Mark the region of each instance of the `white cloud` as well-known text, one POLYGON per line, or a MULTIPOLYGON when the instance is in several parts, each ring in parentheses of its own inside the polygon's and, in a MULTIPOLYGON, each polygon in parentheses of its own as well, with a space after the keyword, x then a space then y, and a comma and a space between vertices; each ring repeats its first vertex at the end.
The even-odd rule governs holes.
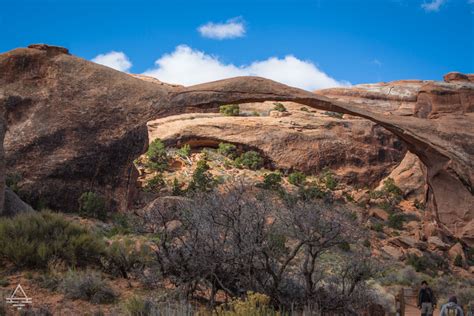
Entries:
POLYGON ((291 55, 281 58, 272 57, 262 61, 255 61, 249 65, 239 66, 223 63, 216 57, 191 48, 185 45, 179 45, 172 53, 163 55, 155 63, 155 67, 145 72, 144 75, 151 76, 168 83, 181 84, 187 86, 222 79, 238 76, 259 76, 274 80, 288 85, 310 90, 348 85, 348 82, 337 81, 320 70, 316 65, 309 61, 303 61, 291 55))
POLYGON ((245 35, 245 26, 243 22, 240 18, 235 18, 228 20, 224 23, 217 23, 209 22, 201 26, 197 29, 201 35, 201 36, 213 39, 217 39, 221 40, 224 39, 228 39, 242 37, 245 35))
POLYGON ((379 67, 381 67, 383 65, 381 61, 377 59, 373 59, 371 63, 379 67))
POLYGON ((111 52, 104 54, 100 54, 93 58, 92 61, 99 64, 104 65, 122 72, 127 72, 131 69, 132 64, 126 55, 122 52, 111 51, 111 52))
POLYGON ((445 0, 433 0, 430 2, 425 2, 420 6, 426 11, 432 12, 435 11, 439 11, 440 7, 447 1, 445 0))

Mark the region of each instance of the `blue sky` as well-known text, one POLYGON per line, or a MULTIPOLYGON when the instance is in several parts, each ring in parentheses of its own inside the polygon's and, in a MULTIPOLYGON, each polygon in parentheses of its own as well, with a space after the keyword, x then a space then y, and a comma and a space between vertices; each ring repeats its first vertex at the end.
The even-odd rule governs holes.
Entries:
POLYGON ((450 71, 474 72, 474 0, 280 0, 160 1, 52 0, 46 1, 0 0, 0 52, 34 43, 46 43, 68 47, 73 54, 90 60, 113 51, 122 53, 112 66, 119 63, 124 71, 160 76, 167 81, 188 84, 232 75, 251 74, 266 76, 287 83, 309 89, 338 85, 407 79, 441 79, 442 75, 450 71), (219 23, 227 25, 234 23, 234 29, 230 31, 231 38, 217 39, 226 32, 212 35, 213 30, 219 23), (198 32, 201 26, 208 26, 207 32, 198 32))

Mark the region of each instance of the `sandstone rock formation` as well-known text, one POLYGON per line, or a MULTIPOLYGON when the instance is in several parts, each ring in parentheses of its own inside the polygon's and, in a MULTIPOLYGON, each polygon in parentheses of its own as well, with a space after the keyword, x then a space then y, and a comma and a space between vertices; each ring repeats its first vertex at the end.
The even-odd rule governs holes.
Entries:
POLYGON ((216 147, 221 142, 227 142, 258 150, 273 163, 273 167, 285 170, 298 170, 310 174, 317 174, 327 167, 333 169, 345 183, 354 184, 363 187, 375 184, 388 174, 402 159, 406 150, 401 141, 391 133, 369 121, 353 117, 345 118, 332 117, 319 111, 301 111, 301 105, 293 103, 284 103, 289 112, 270 111, 274 106, 272 101, 267 103, 242 104, 239 109, 250 114, 260 108, 260 116, 249 116, 229 117, 214 113, 204 114, 183 114, 155 120, 148 123, 150 141, 159 138, 169 145, 178 147, 186 143, 194 147, 216 147), (268 115, 274 112, 288 114, 283 117, 275 117, 268 115))
POLYGON ((8 129, 5 139, 5 148, 7 171, 14 170, 22 175, 21 194, 32 201, 44 199, 53 207, 65 210, 76 208, 74 203, 82 192, 90 190, 100 191, 107 197, 112 208, 126 209, 136 179, 131 161, 145 150, 147 143, 146 121, 184 112, 197 112, 223 104, 268 101, 291 101, 324 110, 344 113, 366 118, 384 127, 406 142, 409 150, 418 156, 427 167, 428 197, 429 205, 437 222, 468 242, 474 243, 474 188, 474 116, 472 103, 474 91, 474 84, 468 80, 451 83, 427 82, 433 88, 426 88, 420 102, 408 100, 408 106, 415 105, 423 115, 409 115, 401 106, 395 109, 347 100, 340 101, 256 77, 243 77, 224 80, 188 87, 162 85, 142 80, 67 54, 66 50, 43 45, 21 48, 0 55, 0 101, 8 129))

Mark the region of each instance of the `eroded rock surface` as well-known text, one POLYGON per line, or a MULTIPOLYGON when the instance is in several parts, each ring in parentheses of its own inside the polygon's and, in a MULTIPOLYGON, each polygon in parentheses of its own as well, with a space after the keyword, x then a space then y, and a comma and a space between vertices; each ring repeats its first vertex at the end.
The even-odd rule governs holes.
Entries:
MULTIPOLYGON (((427 115, 411 115, 401 106, 395 109, 375 102, 357 102, 341 97, 337 100, 280 84, 273 81, 255 77, 240 77, 188 87, 165 85, 148 82, 68 54, 63 50, 43 45, 17 49, 0 55, 0 101, 8 129, 5 139, 5 148, 7 171, 16 171, 22 175, 21 192, 30 201, 45 199, 50 206, 64 210, 75 209, 74 203, 83 191, 94 190, 101 192, 109 199, 111 208, 125 209, 133 194, 132 185, 136 178, 132 164, 133 159, 145 150, 147 143, 146 122, 169 115, 214 108, 222 104, 268 101, 291 101, 323 110, 340 112, 366 118, 386 128, 405 141, 410 151, 417 155, 427 168, 428 194, 429 206, 440 225, 445 225, 454 234, 474 243, 472 232, 474 210, 473 186, 474 180, 474 117, 472 102, 474 87, 472 82, 451 83, 441 82, 419 83, 429 97, 421 99, 430 106, 420 106, 427 115), (425 85, 434 85, 436 89, 427 89, 425 85), (462 92, 455 91, 461 85, 462 92)), ((400 101, 405 108, 418 103, 419 94, 415 101, 407 100, 409 106, 400 101)), ((339 94, 324 92, 333 98, 339 94)))
POLYGON ((286 170, 298 170, 310 174, 317 174, 327 167, 333 169, 344 182, 361 186, 372 186, 386 176, 404 157, 406 150, 402 142, 393 134, 368 120, 351 117, 344 118, 334 117, 319 111, 307 111, 299 104, 288 102, 284 104, 288 111, 284 112, 272 111, 273 102, 245 104, 240 106, 244 116, 234 117, 223 116, 218 113, 177 115, 148 122, 150 141, 159 138, 169 145, 179 147, 186 143, 194 147, 216 147, 221 142, 229 142, 250 149, 256 149, 272 162, 274 168, 286 170), (270 116, 274 112, 288 114, 280 117, 270 116), (260 116, 254 116, 256 111, 260 116))

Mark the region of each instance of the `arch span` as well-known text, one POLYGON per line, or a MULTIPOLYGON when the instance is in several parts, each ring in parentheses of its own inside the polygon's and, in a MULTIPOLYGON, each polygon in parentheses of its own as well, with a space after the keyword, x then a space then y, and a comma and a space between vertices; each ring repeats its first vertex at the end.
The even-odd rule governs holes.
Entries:
POLYGON ((48 205, 61 209, 73 209, 78 196, 84 191, 95 190, 103 192, 110 199, 112 207, 124 210, 127 206, 127 197, 134 184, 131 163, 147 146, 146 121, 184 112, 200 111, 229 103, 272 101, 292 101, 318 109, 344 113, 366 118, 388 129, 405 141, 410 151, 417 155, 427 167, 428 198, 436 220, 451 229, 463 227, 456 235, 465 235, 473 241, 474 201, 473 197, 474 169, 474 126, 473 106, 468 106, 469 112, 443 114, 436 120, 387 114, 350 102, 341 102, 262 78, 252 77, 240 77, 187 87, 148 82, 68 54, 67 50, 45 45, 34 45, 29 48, 20 48, 0 55, 0 102, 8 130, 5 137, 5 152, 7 173, 13 171, 22 175, 21 194, 30 200, 46 199, 48 205), (466 223, 472 228, 466 232, 466 223), (443 211, 448 208, 457 210, 443 211))

